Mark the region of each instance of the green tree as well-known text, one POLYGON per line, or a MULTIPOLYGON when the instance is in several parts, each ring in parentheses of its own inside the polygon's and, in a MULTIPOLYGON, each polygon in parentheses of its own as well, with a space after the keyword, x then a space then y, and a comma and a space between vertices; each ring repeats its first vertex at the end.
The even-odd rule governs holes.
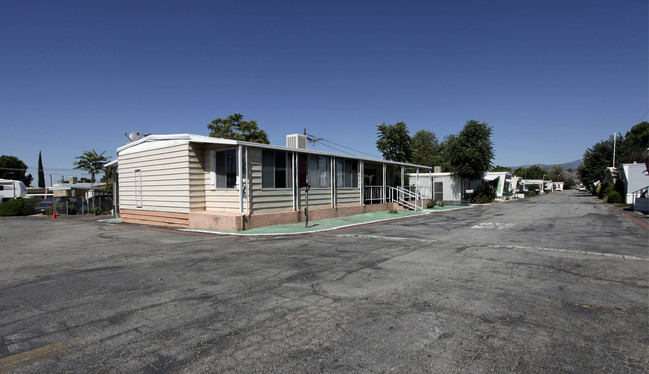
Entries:
POLYGON ((0 158, 0 178, 4 179, 17 180, 22 181, 28 188, 33 180, 32 174, 25 174, 28 168, 26 164, 21 160, 14 156, 2 155, 0 158))
POLYGON ((586 150, 583 157, 583 163, 578 168, 577 173, 581 181, 587 186, 592 186, 594 182, 599 181, 602 177, 604 171, 606 167, 612 166, 614 145, 613 136, 612 136, 607 140, 599 142, 586 150))
POLYGON ((110 196, 112 196, 114 191, 114 173, 115 169, 110 167, 108 168, 104 168, 104 174, 100 180, 100 182, 105 183, 104 189, 104 193, 110 196))
POLYGON ((441 148, 439 142, 436 136, 433 132, 425 130, 419 130, 412 138, 412 163, 428 166, 442 166, 441 148))
POLYGON ((103 171, 104 169, 104 165, 109 161, 110 157, 104 157, 105 150, 99 155, 94 149, 91 151, 84 151, 81 156, 76 157, 77 161, 74 162, 74 169, 79 169, 84 170, 91 175, 91 183, 95 184, 95 175, 103 171))
POLYGON ((401 162, 411 162, 412 156, 412 140, 409 135, 409 131, 405 122, 397 122, 396 124, 390 125, 383 124, 377 125, 378 134, 378 139, 376 143, 378 149, 382 154, 384 159, 387 160, 401 162))
POLYGON ((495 172, 512 172, 512 169, 509 167, 497 165, 490 170, 490 171, 495 172))
POLYGON ((255 120, 247 121, 243 121, 243 115, 236 113, 224 119, 222 118, 217 118, 207 125, 210 132, 209 136, 219 138, 266 144, 270 144, 267 133, 259 128, 255 120))
MULTIPOLYGON (((460 134, 447 136, 445 148, 445 152, 449 162, 452 174, 464 181, 482 179, 484 173, 492 168, 492 162, 494 155, 493 144, 490 138, 493 128, 486 123, 473 120, 468 120, 460 134)), ((461 190, 464 191, 463 185, 461 190)))
POLYGON ((540 166, 536 165, 531 165, 533 166, 519 168, 514 171, 514 175, 518 177, 529 179, 544 179, 545 174, 545 179, 549 179, 551 176, 551 171, 540 166))
POLYGON ((43 165, 41 152, 39 150, 38 169, 38 187, 41 188, 45 188, 45 179, 43 165))
POLYGON ((637 162, 642 162, 643 160, 642 154, 649 146, 649 122, 645 121, 637 124, 630 129, 622 139, 618 138, 617 150, 616 151, 617 155, 616 162, 617 164, 637 162))

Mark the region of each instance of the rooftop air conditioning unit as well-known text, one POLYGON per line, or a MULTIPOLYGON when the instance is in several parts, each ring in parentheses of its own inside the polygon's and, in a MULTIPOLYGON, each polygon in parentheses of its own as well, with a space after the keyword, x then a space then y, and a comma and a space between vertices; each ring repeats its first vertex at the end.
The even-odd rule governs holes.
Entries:
POLYGON ((288 148, 307 149, 307 138, 305 135, 299 134, 292 134, 286 136, 286 145, 288 148))

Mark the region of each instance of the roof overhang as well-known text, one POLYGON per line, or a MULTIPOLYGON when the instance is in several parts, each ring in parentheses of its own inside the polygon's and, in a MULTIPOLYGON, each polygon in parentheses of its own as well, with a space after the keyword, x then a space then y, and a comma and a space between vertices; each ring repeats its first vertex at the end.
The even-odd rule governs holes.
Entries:
POLYGON ((341 158, 348 158, 371 162, 381 163, 413 168, 432 170, 432 167, 428 166, 406 163, 348 155, 305 149, 256 143, 191 134, 170 134, 168 135, 150 135, 138 140, 117 148, 117 152, 118 156, 145 150, 154 149, 181 144, 195 143, 200 144, 211 144, 237 146, 239 145, 264 149, 268 149, 320 155, 331 156, 341 158))

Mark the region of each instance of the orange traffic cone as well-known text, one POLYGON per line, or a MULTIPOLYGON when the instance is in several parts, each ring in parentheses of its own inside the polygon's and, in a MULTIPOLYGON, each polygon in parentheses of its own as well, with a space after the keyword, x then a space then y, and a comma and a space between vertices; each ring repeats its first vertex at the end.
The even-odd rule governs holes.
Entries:
POLYGON ((56 219, 56 213, 53 209, 52 219, 56 219))

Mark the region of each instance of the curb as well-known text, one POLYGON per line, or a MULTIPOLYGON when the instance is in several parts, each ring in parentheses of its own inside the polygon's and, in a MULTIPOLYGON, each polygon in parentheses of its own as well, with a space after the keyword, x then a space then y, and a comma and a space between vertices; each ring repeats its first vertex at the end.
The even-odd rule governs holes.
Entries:
POLYGON ((179 229, 179 231, 225 236, 248 237, 261 237, 294 236, 315 234, 332 231, 367 225, 387 222, 421 217, 433 214, 441 214, 441 213, 471 208, 474 206, 469 206, 437 211, 424 211, 419 214, 402 217, 395 217, 387 218, 364 222, 348 224, 330 228, 299 232, 295 232, 259 233, 231 232, 230 232, 194 229, 179 229))

